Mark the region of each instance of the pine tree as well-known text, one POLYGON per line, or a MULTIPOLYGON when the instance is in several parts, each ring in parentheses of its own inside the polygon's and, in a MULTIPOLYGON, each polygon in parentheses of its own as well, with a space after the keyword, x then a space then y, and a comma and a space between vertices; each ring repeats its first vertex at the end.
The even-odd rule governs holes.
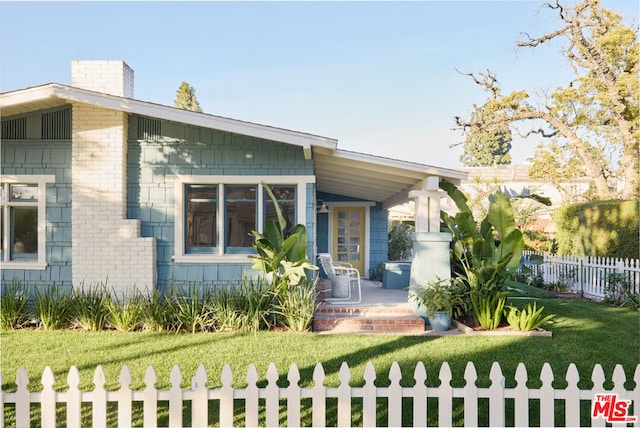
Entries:
POLYGON ((174 107, 197 112, 203 112, 197 100, 195 93, 195 89, 187 82, 183 81, 179 88, 176 92, 176 97, 174 101, 174 107))

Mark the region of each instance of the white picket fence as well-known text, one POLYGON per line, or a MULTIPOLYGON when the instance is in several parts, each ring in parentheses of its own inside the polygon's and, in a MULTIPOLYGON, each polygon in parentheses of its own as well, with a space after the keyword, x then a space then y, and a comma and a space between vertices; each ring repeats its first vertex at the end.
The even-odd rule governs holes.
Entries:
MULTIPOLYGON (((564 389, 553 388, 554 375, 549 364, 545 363, 540 374, 541 388, 527 388, 528 375, 524 363, 519 365, 515 373, 516 387, 505 388, 506 379, 498 362, 493 364, 489 377, 491 384, 486 388, 476 386, 477 374, 473 363, 468 363, 464 375, 466 387, 451 387, 452 373, 447 362, 443 363, 439 372, 440 386, 426 387, 427 374, 424 365, 419 361, 414 371, 415 386, 401 387, 402 372, 395 361, 388 375, 389 387, 375 387, 376 372, 370 361, 364 371, 365 384, 361 387, 350 386, 351 372, 345 362, 339 370, 339 387, 324 387, 325 373, 322 365, 318 363, 313 372, 314 387, 299 387, 300 373, 296 365, 292 364, 288 372, 289 387, 278 387, 279 375, 273 363, 267 368, 265 388, 257 386, 259 378, 255 365, 251 364, 246 375, 247 387, 238 389, 232 386, 234 376, 229 366, 225 364, 220 377, 222 388, 206 389, 208 378, 204 366, 200 366, 193 377, 191 390, 181 389, 182 375, 178 366, 174 366, 170 376, 171 389, 158 391, 155 386, 157 380, 154 368, 148 367, 144 380, 145 390, 131 390, 131 374, 127 366, 123 367, 119 375, 120 389, 112 392, 105 389, 106 377, 102 367, 98 366, 93 377, 94 391, 87 392, 79 390, 80 378, 77 367, 72 367, 67 376, 68 389, 65 393, 54 390, 55 379, 51 368, 47 367, 41 378, 42 392, 29 392, 27 388, 29 381, 25 368, 20 368, 16 376, 17 391, 13 393, 2 392, 0 401, 3 428, 7 410, 14 405, 15 424, 18 428, 29 427, 33 403, 40 403, 42 428, 55 427, 57 403, 66 403, 66 427, 81 427, 81 404, 90 402, 93 427, 107 427, 108 411, 116 411, 113 405, 108 408, 107 403, 117 403, 117 426, 123 427, 131 426, 133 402, 142 402, 144 426, 148 428, 158 426, 158 401, 168 402, 168 423, 170 427, 182 427, 184 402, 191 402, 191 426, 202 427, 214 422, 225 428, 234 424, 234 406, 237 400, 243 401, 245 418, 242 426, 258 426, 261 406, 264 426, 280 426, 280 405, 286 409, 286 426, 301 426, 301 413, 311 401, 312 427, 327 426, 328 399, 337 399, 337 427, 352 426, 353 398, 359 399, 363 426, 376 426, 379 399, 385 397, 389 427, 402 426, 403 407, 409 409, 413 426, 427 427, 427 398, 437 398, 438 426, 451 426, 453 422, 454 399, 463 399, 464 426, 479 426, 479 399, 488 399, 489 426, 506 426, 506 399, 512 399, 513 425, 520 427, 530 426, 530 400, 539 400, 539 426, 555 426, 559 399, 564 402, 564 426, 580 426, 580 403, 593 402, 597 393, 616 393, 619 400, 631 400, 637 416, 640 400, 640 364, 634 372, 635 390, 625 390, 625 370, 618 364, 612 376, 613 389, 605 391, 605 373, 599 364, 594 367, 591 378, 592 389, 578 389, 579 374, 575 365, 569 365, 565 378, 567 385, 564 389), (219 421, 209 421, 209 402, 217 399, 219 406, 219 421), (403 406, 409 398, 412 405, 403 406)), ((591 418, 592 426, 605 426, 604 417, 591 418)))
POLYGON ((527 258, 532 255, 543 257, 543 263, 539 265, 529 265, 535 272, 541 275, 545 284, 561 283, 567 285, 571 291, 577 292, 587 298, 601 300, 605 297, 605 290, 611 273, 620 273, 633 288, 635 293, 640 293, 640 259, 622 259, 599 257, 586 257, 556 254, 546 254, 524 251, 524 263, 527 264, 527 258))

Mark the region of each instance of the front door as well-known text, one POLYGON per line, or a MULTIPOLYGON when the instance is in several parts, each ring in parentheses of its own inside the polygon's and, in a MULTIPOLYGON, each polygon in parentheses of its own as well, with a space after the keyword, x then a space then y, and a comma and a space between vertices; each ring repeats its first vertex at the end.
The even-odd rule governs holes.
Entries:
POLYGON ((361 275, 364 275, 365 259, 365 211, 364 207, 341 207, 335 206, 333 209, 333 248, 332 255, 335 262, 343 262, 352 264, 354 268, 358 269, 361 275))

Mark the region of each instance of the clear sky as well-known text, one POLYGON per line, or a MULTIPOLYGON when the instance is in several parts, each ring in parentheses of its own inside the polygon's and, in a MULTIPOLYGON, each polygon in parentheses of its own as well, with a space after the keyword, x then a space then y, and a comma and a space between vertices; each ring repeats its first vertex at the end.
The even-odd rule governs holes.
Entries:
MULTIPOLYGON (((453 131, 455 115, 469 116, 473 103, 482 104, 485 94, 466 77, 457 72, 495 71, 505 91, 523 89, 539 94, 571 80, 571 70, 560 55, 561 43, 518 51, 514 47, 522 32, 537 36, 559 27, 558 18, 547 9, 540 10, 541 1, 319 2, 0 2, 0 92, 53 82, 70 84, 71 60, 123 60, 135 71, 135 99, 170 105, 182 80, 191 83, 204 112, 338 139, 338 148, 446 167, 459 167, 460 149, 449 146, 464 139, 459 131, 453 131)), ((638 0, 602 0, 604 6, 620 12, 631 22, 638 23, 638 0)), ((524 163, 537 143, 535 139, 514 142, 514 163, 524 163)))

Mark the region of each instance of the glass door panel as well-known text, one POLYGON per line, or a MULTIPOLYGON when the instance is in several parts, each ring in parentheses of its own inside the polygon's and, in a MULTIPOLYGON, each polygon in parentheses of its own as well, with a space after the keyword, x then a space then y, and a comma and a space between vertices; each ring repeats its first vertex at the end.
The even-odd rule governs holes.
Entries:
POLYGON ((333 257, 336 262, 349 263, 359 270, 361 275, 363 275, 364 269, 364 249, 365 236, 364 232, 365 218, 364 219, 365 211, 363 207, 333 207, 333 214, 334 233, 333 240, 333 257))

